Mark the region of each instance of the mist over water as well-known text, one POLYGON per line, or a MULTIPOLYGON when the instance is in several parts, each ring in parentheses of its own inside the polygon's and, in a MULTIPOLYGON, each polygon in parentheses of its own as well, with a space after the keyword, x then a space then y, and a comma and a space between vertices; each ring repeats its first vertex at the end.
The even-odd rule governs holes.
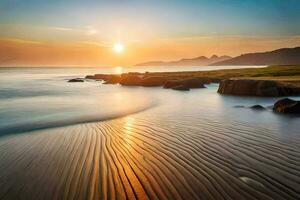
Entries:
POLYGON ((0 68, 0 134, 3 135, 11 133, 20 133, 34 130, 87 122, 100 121, 108 119, 115 118, 145 110, 157 108, 160 112, 157 117, 164 114, 170 115, 174 118, 187 119, 194 119, 198 118, 217 121, 215 125, 236 122, 255 127, 257 125, 267 125, 275 129, 280 129, 281 133, 286 133, 290 135, 298 128, 299 118, 292 118, 274 114, 270 111, 260 112, 255 112, 247 108, 235 108, 235 106, 251 106, 255 104, 260 104, 264 106, 271 106, 279 98, 258 98, 222 96, 216 93, 218 85, 214 84, 209 85, 207 89, 196 89, 189 92, 181 92, 157 88, 127 87, 116 85, 104 85, 99 82, 93 81, 87 81, 83 83, 68 83, 67 80, 76 77, 83 77, 88 74, 103 73, 110 73, 134 71, 144 72, 147 71, 184 71, 215 69, 215 67, 204 67, 187 68, 171 67, 151 68, 147 67, 143 68, 123 68, 118 67, 114 68, 0 68))

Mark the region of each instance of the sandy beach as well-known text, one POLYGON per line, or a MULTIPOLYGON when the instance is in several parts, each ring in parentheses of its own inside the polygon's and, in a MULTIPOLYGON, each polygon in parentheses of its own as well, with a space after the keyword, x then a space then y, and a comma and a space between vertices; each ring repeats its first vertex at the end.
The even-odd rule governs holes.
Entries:
POLYGON ((290 120, 286 126, 280 116, 276 116, 271 112, 257 113, 247 109, 241 110, 234 108, 232 112, 242 112, 249 115, 249 120, 237 120, 231 112, 212 112, 217 107, 219 97, 208 99, 202 99, 207 94, 199 95, 199 91, 181 94, 182 97, 141 112, 111 120, 93 123, 80 124, 59 128, 48 129, 21 134, 10 135, 0 138, 0 167, 1 171, 0 182, 0 199, 7 199, 300 199, 300 139, 297 127, 297 120, 290 120), (278 126, 258 122, 271 116, 281 121, 278 126), (199 108, 195 106, 192 102, 199 102, 199 108), (206 107, 207 103, 214 104, 211 108, 206 107))

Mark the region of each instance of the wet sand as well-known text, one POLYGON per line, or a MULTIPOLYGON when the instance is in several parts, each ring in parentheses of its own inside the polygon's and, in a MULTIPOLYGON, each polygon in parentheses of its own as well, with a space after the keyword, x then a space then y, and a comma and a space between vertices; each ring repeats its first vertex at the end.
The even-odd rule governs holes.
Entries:
POLYGON ((159 112, 157 108, 155 112, 147 111, 108 121, 83 124, 7 136, 0 140, 0 199, 266 199, 300 199, 300 136, 290 141, 281 140, 281 136, 267 127, 259 126, 252 128, 240 122, 218 125, 218 121, 198 119, 185 113, 181 116, 157 115, 159 112))

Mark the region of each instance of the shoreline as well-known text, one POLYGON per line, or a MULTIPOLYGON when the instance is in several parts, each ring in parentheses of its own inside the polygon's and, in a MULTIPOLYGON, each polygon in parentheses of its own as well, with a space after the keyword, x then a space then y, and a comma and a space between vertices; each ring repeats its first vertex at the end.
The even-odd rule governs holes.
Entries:
MULTIPOLYGON (((171 89, 187 91, 194 88, 205 88, 205 84, 216 83, 221 83, 220 86, 219 92, 223 94, 249 96, 281 96, 300 95, 300 65, 287 65, 283 66, 269 66, 265 68, 228 69, 207 71, 169 72, 144 72, 146 73, 133 72, 118 74, 102 74, 88 75, 84 78, 100 81, 98 80, 104 81, 104 84, 118 84, 128 86, 160 87, 171 89), (242 82, 245 86, 240 89, 251 90, 254 82, 258 85, 257 90, 263 90, 265 91, 251 92, 231 92, 231 90, 237 88, 242 82), (224 84, 226 84, 230 81, 230 90, 223 92, 224 84), (260 85, 264 85, 261 88, 260 85)), ((83 82, 83 79, 73 79, 68 82, 83 82)))

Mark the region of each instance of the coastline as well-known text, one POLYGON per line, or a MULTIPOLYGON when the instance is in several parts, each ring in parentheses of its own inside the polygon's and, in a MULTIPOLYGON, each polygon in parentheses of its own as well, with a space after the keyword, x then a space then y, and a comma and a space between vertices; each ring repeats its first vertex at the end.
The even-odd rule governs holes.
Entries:
MULTIPOLYGON (((104 74, 86 75, 86 79, 100 80, 104 81, 104 84, 118 84, 128 86, 135 86, 154 87, 161 86, 168 89, 182 90, 186 91, 195 88, 205 88, 205 84, 216 83, 220 83, 220 88, 218 92, 226 94, 249 96, 285 96, 300 95, 300 65, 287 65, 285 66, 271 66, 264 68, 232 69, 204 71, 182 72, 148 72, 142 73, 134 72, 118 74, 104 74), (237 92, 234 90, 246 90, 241 92, 237 92), (253 91, 248 91, 253 89, 253 87, 258 87, 253 91), (241 84, 245 85, 241 88, 238 88, 241 84), (231 85, 227 86, 228 82, 231 85)), ((83 82, 83 79, 72 79, 68 82, 83 82)))

